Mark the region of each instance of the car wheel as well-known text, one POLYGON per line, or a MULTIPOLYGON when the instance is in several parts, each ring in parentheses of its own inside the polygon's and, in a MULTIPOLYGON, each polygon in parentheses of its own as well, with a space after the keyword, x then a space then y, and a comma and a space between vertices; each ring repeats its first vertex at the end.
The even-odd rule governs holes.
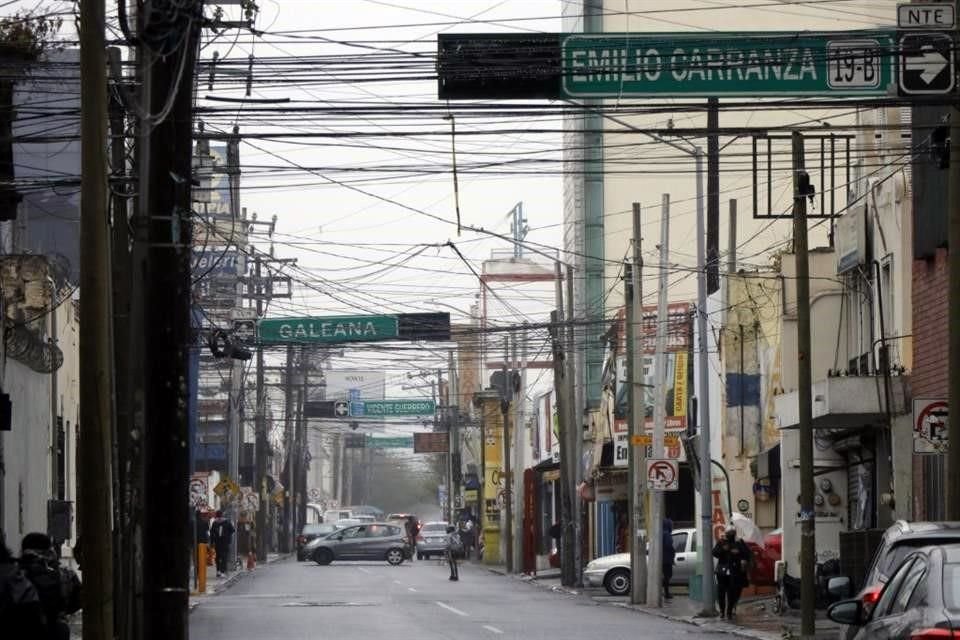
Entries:
POLYGON ((318 549, 314 554, 314 559, 316 563, 323 566, 328 565, 333 561, 334 557, 332 552, 328 549, 318 549))
POLYGON ((404 553, 402 549, 398 548, 393 548, 388 551, 386 555, 386 559, 389 564, 395 566, 400 565, 404 560, 404 553))
POLYGON ((629 594, 631 590, 631 578, 629 569, 620 568, 609 571, 604 579, 604 586, 608 593, 615 596, 621 596, 629 594))

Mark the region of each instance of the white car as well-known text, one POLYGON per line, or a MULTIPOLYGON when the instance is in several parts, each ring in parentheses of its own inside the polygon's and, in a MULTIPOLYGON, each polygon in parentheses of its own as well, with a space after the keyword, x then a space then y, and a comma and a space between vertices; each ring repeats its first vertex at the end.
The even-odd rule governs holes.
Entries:
MULTIPOLYGON (((620 596, 628 595, 631 590, 630 553, 619 553, 598 558, 588 563, 584 571, 584 579, 591 587, 603 586, 611 595, 620 596)), ((675 563, 671 584, 686 585, 690 577, 697 571, 697 533, 694 528, 674 530, 672 534, 675 553, 675 563)))

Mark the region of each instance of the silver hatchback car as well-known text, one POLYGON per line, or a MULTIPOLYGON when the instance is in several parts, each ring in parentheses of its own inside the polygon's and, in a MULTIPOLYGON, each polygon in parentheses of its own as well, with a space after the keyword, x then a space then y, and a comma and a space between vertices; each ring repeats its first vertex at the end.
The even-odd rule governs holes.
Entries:
POLYGON ((368 523, 348 527, 312 541, 305 550, 309 558, 321 565, 327 565, 336 560, 385 560, 392 565, 398 565, 411 556, 411 551, 403 528, 392 523, 368 523))

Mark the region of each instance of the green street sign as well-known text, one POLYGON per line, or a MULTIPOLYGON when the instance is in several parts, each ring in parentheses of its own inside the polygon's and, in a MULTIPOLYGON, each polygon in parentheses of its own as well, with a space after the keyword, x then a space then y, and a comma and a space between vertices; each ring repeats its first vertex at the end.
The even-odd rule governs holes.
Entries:
POLYGON ((258 339, 263 343, 284 343, 297 342, 320 343, 364 342, 398 338, 398 316, 385 316, 346 316, 291 318, 267 318, 259 320, 257 324, 258 339))
POLYGON ((366 447, 376 449, 399 448, 413 448, 413 440, 412 436, 402 437, 371 437, 367 437, 366 447))
POLYGON ((635 33, 571 35, 562 40, 562 90, 566 97, 578 98, 736 96, 858 96, 897 95, 895 31, 867 31, 815 32, 635 33))
POLYGON ((366 400, 354 401, 350 403, 350 416, 355 417, 400 416, 432 416, 436 410, 435 400, 429 399, 403 399, 401 400, 366 400))

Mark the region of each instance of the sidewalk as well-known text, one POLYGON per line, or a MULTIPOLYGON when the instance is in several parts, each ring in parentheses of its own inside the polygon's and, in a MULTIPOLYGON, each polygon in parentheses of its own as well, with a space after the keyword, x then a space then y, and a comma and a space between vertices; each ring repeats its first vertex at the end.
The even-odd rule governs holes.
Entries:
MULTIPOLYGON (((189 606, 191 611, 197 607, 204 599, 222 592, 228 589, 248 575, 255 572, 256 568, 252 570, 242 569, 228 573, 225 577, 217 577, 214 568, 210 567, 212 573, 208 573, 205 593, 191 592, 189 602, 189 606)), ((257 568, 279 561, 291 555, 287 554, 269 553, 265 563, 258 564, 257 568)), ((191 579, 191 587, 193 587, 192 578, 191 579)))
MULTIPOLYGON (((769 596, 756 596, 743 599, 739 604, 737 619, 733 622, 722 621, 718 618, 698 618, 701 607, 700 602, 691 600, 682 588, 674 589, 674 599, 665 602, 662 608, 651 607, 644 605, 630 605, 626 598, 610 596, 603 588, 584 587, 579 589, 561 585, 559 570, 549 569, 534 576, 514 574, 514 578, 556 592, 589 597, 595 602, 634 610, 638 612, 692 625, 716 632, 721 632, 756 640, 780 640, 800 637, 800 626, 799 611, 789 611, 782 616, 773 612, 773 599, 769 596)), ((838 625, 826 619, 824 611, 817 611, 816 636, 817 640, 834 640, 837 636, 838 625)), ((492 565, 477 565, 495 574, 507 576, 505 567, 492 565)))

